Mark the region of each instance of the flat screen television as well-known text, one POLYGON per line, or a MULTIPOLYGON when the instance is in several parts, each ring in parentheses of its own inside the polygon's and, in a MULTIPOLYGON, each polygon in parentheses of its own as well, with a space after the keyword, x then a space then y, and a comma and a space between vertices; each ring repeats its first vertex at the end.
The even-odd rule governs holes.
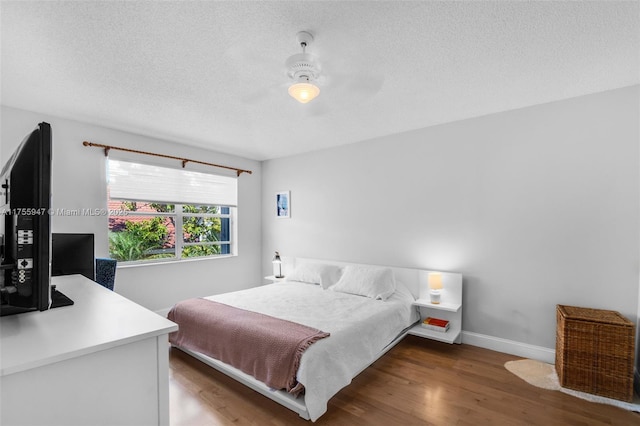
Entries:
POLYGON ((56 276, 63 275, 80 274, 92 280, 95 280, 95 255, 94 234, 88 233, 52 233, 51 266, 51 275, 56 276))
POLYGON ((6 162, 0 173, 0 211, 3 216, 0 220, 0 230, 2 245, 0 252, 0 316, 38 310, 43 311, 50 307, 52 298, 50 284, 50 218, 52 147, 52 134, 50 124, 42 122, 27 135, 6 162))

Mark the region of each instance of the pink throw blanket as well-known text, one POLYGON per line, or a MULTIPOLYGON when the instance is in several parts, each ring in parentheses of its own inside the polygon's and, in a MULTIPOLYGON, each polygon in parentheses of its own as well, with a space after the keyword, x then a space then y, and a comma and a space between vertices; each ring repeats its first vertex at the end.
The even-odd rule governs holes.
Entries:
POLYGON ((303 352, 312 344, 320 339, 328 337, 328 333, 296 323, 245 310, 205 299, 186 299, 175 305, 168 314, 168 318, 179 325, 179 331, 169 334, 169 341, 176 346, 196 351, 229 364, 263 382, 273 389, 284 389, 293 394, 298 395, 304 388, 295 378, 303 352))

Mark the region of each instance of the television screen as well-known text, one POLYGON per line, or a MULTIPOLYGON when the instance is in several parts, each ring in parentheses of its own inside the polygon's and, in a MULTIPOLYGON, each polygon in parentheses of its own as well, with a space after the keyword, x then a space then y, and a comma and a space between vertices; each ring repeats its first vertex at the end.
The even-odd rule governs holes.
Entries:
POLYGON ((51 272, 52 276, 79 274, 83 275, 91 280, 95 280, 94 234, 70 233, 52 233, 52 249, 51 272))

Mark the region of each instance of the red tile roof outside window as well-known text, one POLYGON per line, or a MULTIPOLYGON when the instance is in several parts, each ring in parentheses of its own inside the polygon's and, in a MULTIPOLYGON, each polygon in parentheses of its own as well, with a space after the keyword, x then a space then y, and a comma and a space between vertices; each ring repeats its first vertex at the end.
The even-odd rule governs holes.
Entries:
MULTIPOLYGON (((131 222, 138 223, 152 218, 152 216, 140 215, 136 213, 157 213, 157 210, 151 207, 150 203, 143 203, 137 202, 135 211, 131 210, 124 201, 113 200, 109 200, 108 205, 109 212, 126 212, 126 214, 116 215, 109 215, 109 231, 116 232, 124 231, 126 228, 126 222, 131 222)), ((165 248, 175 247, 175 226, 173 220, 169 217, 165 217, 164 224, 167 227, 168 235, 163 246, 165 248)))

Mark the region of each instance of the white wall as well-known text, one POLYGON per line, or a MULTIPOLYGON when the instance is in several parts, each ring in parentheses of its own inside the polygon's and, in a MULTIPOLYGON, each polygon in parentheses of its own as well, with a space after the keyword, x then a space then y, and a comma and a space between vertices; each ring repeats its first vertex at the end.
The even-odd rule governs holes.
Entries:
MULTIPOLYGON (((239 202, 238 213, 238 256, 234 257, 142 266, 117 269, 115 291, 152 310, 159 310, 171 307, 176 302, 186 298, 213 294, 252 286, 261 281, 261 221, 260 217, 261 201, 261 162, 217 153, 102 127, 3 106, 1 110, 1 153, 9 155, 29 132, 42 120, 52 124, 53 140, 53 169, 52 208, 57 209, 95 209, 106 208, 106 186, 105 157, 102 149, 84 147, 81 142, 86 141, 190 158, 252 170, 253 174, 242 174, 238 181, 239 202)), ((94 233, 96 240, 96 256, 108 256, 107 216, 53 216, 52 221, 52 232, 69 232, 94 233)), ((200 170, 210 171, 216 170, 202 166, 200 170)), ((148 162, 150 157, 136 157, 148 162)), ((3 165, 7 158, 0 158, 3 165)))
POLYGON ((463 330, 545 348, 555 349, 555 304, 565 304, 617 310, 635 322, 638 314, 639 209, 640 201, 639 168, 639 87, 633 87, 412 131, 312 153, 268 161, 263 164, 263 273, 270 272, 270 256, 275 249, 286 255, 461 272, 464 276, 463 330), (274 218, 274 192, 291 189, 291 219, 274 218))

